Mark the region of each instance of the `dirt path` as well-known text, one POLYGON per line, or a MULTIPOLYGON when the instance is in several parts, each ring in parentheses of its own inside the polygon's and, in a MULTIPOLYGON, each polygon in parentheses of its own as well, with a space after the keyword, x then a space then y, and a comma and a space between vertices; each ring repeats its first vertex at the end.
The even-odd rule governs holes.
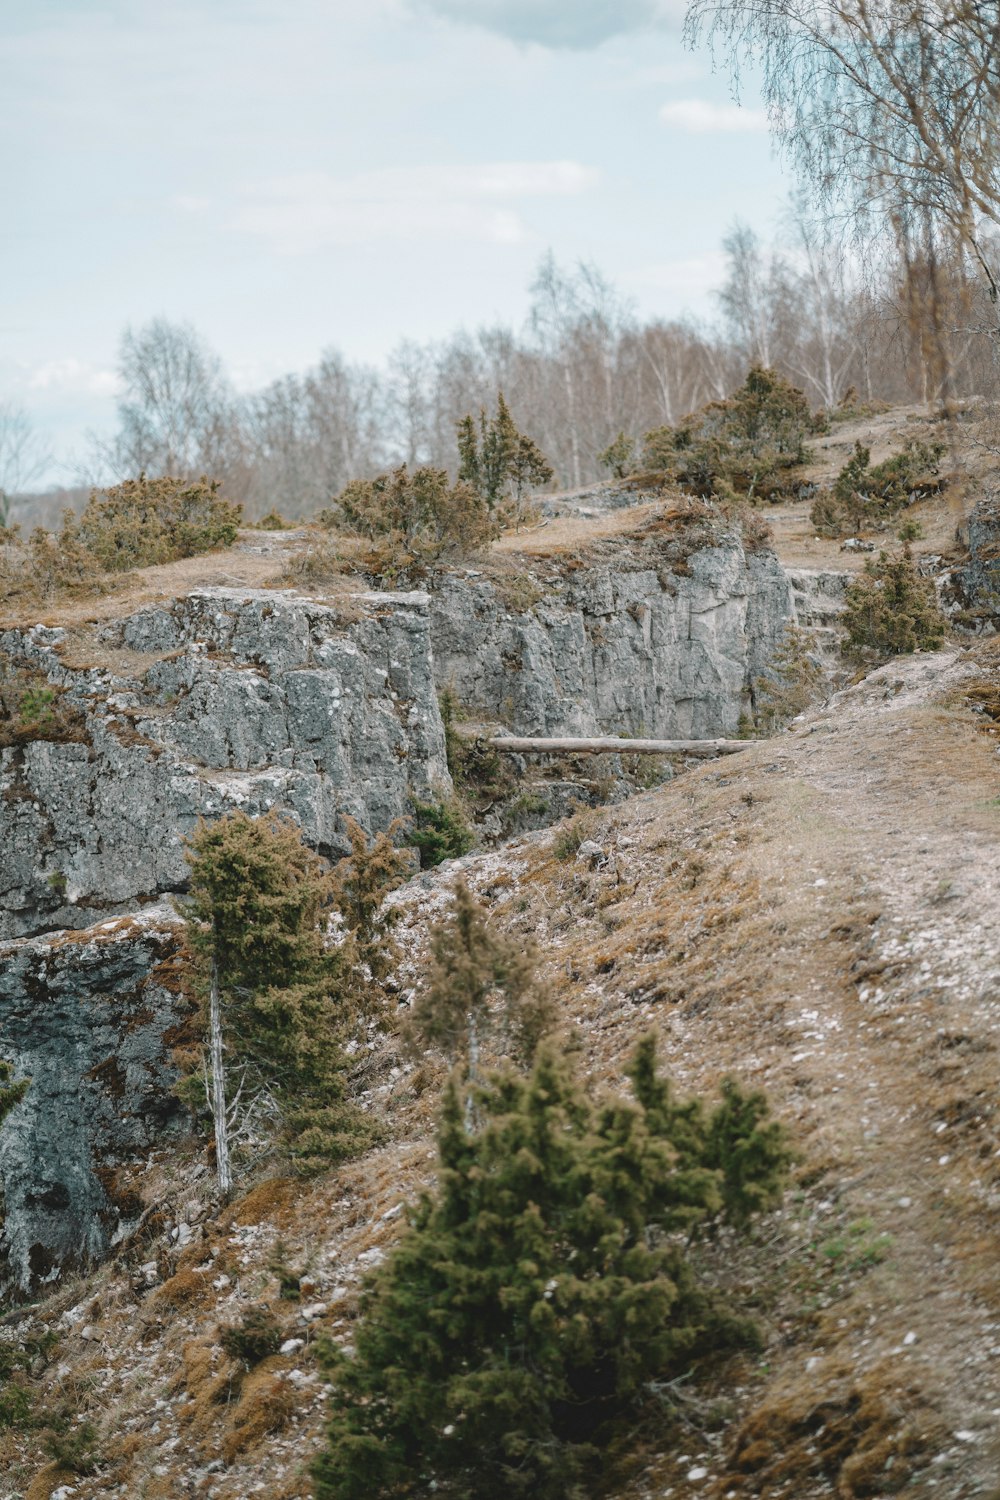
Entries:
MULTIPOLYGON (((996 1102, 996 1039, 1000 1010, 1000 769, 996 744, 964 705, 964 689, 978 670, 956 651, 891 663, 793 732, 609 812, 588 830, 604 850, 594 869, 558 861, 539 840, 521 845, 525 869, 506 905, 511 913, 531 889, 531 910, 518 920, 541 939, 555 985, 578 1020, 592 1073, 612 1077, 645 1024, 661 1029, 670 1070, 685 1087, 708 1087, 728 1069, 765 1086, 802 1152, 798 1189, 767 1234, 762 1258, 733 1273, 765 1283, 771 1342, 762 1366, 748 1365, 736 1415, 717 1432, 695 1430, 681 1457, 655 1463, 634 1489, 635 1496, 872 1496, 894 1493, 912 1472, 906 1494, 960 1497, 1000 1493, 1000 1278, 997 1267, 1000 1156, 996 1102)), ((474 884, 496 896, 503 864, 495 856, 469 864, 474 884)), ((522 862, 514 848, 506 859, 515 875, 522 862)))

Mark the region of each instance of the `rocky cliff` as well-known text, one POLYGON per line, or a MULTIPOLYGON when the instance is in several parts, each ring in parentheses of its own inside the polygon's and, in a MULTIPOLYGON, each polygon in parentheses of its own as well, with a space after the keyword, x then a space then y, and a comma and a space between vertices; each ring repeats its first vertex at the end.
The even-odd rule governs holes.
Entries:
POLYGON ((6 1284, 28 1293, 66 1267, 99 1259, 131 1220, 126 1167, 179 1124, 170 1051, 184 1011, 173 973, 178 922, 161 900, 185 883, 184 840, 199 820, 237 806, 255 815, 275 807, 297 818, 311 844, 330 856, 342 848, 345 813, 374 831, 450 786, 437 693, 449 686, 460 700, 526 733, 601 732, 704 738, 734 733, 751 679, 765 668, 791 610, 789 585, 772 552, 747 550, 738 533, 700 517, 696 529, 610 543, 558 561, 537 561, 516 582, 475 569, 440 576, 431 592, 349 594, 334 605, 270 589, 209 588, 78 629, 37 624, 0 635, 3 671, 29 670, 60 691, 59 712, 32 736, 8 730, 0 761, 0 1052, 31 1085, 0 1134, 6 1284))
POLYGON ((183 840, 199 819, 236 806, 254 814, 278 807, 299 820, 310 843, 327 853, 342 847, 344 813, 377 830, 410 810, 410 791, 425 796, 449 782, 431 665, 427 595, 416 593, 352 597, 349 614, 284 592, 213 589, 107 623, 94 632, 89 645, 97 665, 66 665, 67 632, 42 626, 0 635, 0 652, 7 663, 30 665, 59 685, 82 715, 82 728, 70 742, 41 738, 0 751, 0 939, 65 926, 79 927, 181 887, 186 875, 183 840))
POLYGON ((0 1131, 0 1175, 3 1203, 0 1233, 0 1295, 16 1287, 21 1294, 33 1292, 68 1268, 83 1268, 98 1261, 132 1227, 142 1208, 130 1178, 152 1146, 184 1127, 181 1107, 171 1088, 176 1075, 170 1057, 192 1009, 181 987, 178 951, 181 920, 167 907, 154 907, 139 918, 115 918, 94 929, 0 945, 0 1057, 13 1064, 16 1079, 30 1078, 30 1086, 0 1131))
POLYGON ((584 567, 542 569, 535 601, 527 608, 512 607, 502 586, 474 570, 444 577, 430 599, 436 678, 465 706, 525 734, 627 734, 660 738, 708 738, 735 734, 751 680, 764 670, 792 612, 789 583, 772 551, 748 551, 736 531, 724 531, 678 560, 655 544, 609 547, 584 567))

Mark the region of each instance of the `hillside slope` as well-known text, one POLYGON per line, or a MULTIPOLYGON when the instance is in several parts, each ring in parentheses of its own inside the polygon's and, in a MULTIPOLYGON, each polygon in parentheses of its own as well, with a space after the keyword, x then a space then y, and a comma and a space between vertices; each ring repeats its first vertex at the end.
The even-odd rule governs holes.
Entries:
MULTIPOLYGON (((998 657, 983 648, 896 660, 777 737, 609 810, 584 815, 588 845, 578 859, 546 831, 459 864, 500 925, 536 937, 582 1067, 597 1085, 618 1080, 633 1041, 652 1025, 660 1032, 666 1066, 683 1089, 709 1089, 726 1071, 766 1088, 801 1157, 784 1209, 760 1225, 744 1248, 722 1240, 700 1252, 762 1320, 766 1352, 718 1371, 713 1387, 678 1393, 679 1422, 637 1434, 636 1461, 617 1489, 617 1499, 758 1496, 792 1500, 889 1495, 995 1496, 1000 1460, 1000 1292, 995 1274, 1000 1164, 995 1088, 1000 979, 1000 768, 991 712, 1000 717, 998 657)), ((24 1424, 0 1435, 0 1497, 146 1497, 307 1496, 303 1465, 322 1437, 323 1389, 312 1355, 318 1330, 348 1340, 360 1279, 398 1232, 400 1206, 433 1172, 431 1126, 438 1069, 402 1061, 390 1036, 361 1039, 357 1082, 394 1134, 390 1144, 310 1186, 271 1179, 223 1214, 212 1211, 210 1174, 198 1143, 155 1162, 147 1174, 147 1234, 94 1276, 2 1321, 0 1339, 19 1348, 52 1332, 56 1348, 33 1359, 34 1408, 62 1408, 73 1432, 93 1423, 97 1471, 76 1476, 47 1461, 40 1432, 24 1424), (244 1378, 223 1354, 218 1333, 256 1301, 272 1306, 292 1344, 244 1378), (300 1303, 280 1299, 277 1260, 305 1274, 300 1303)), ((428 916, 443 906, 455 865, 419 878, 401 892, 402 997, 418 971, 428 916)))

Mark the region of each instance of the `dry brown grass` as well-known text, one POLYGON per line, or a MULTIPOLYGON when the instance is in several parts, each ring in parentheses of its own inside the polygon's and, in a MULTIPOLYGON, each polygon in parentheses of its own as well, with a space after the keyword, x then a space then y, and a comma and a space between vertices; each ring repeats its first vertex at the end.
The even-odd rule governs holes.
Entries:
POLYGON ((265 1220, 280 1227, 289 1211, 293 1210, 300 1193, 300 1186, 295 1179, 280 1177, 270 1177, 254 1187, 234 1203, 227 1216, 233 1225, 249 1225, 265 1220))
POLYGON ((238 1401, 228 1409, 221 1444, 222 1457, 229 1466, 239 1457, 250 1458, 267 1437, 283 1428, 294 1415, 298 1401, 295 1387, 281 1374, 285 1364, 278 1357, 263 1362, 242 1380, 238 1401))
POLYGON ((940 1420, 929 1410, 918 1387, 908 1387, 888 1361, 859 1377, 849 1369, 824 1370, 814 1390, 800 1380, 770 1397, 739 1427, 727 1458, 727 1473, 712 1490, 712 1495, 766 1495, 773 1500, 795 1500, 814 1486, 827 1484, 839 1500, 863 1500, 904 1489, 923 1460, 940 1445, 945 1435, 940 1420))
POLYGON ((200 588, 213 587, 267 587, 278 584, 282 558, 248 551, 239 543, 223 553, 211 553, 175 562, 153 566, 114 577, 114 591, 104 596, 49 601, 43 604, 21 604, 16 600, 0 601, 0 626, 29 625, 40 621, 52 626, 73 627, 122 618, 144 605, 170 601, 200 588))
POLYGON ((72 1477, 56 1463, 49 1463, 34 1477, 25 1492, 25 1500, 49 1500, 55 1489, 61 1485, 72 1481, 72 1477))
POLYGON ((200 1306, 214 1300, 215 1292, 212 1286, 212 1278, 216 1271, 198 1271, 187 1267, 180 1270, 156 1289, 151 1300, 153 1308, 159 1311, 175 1310, 200 1306))
MULTIPOLYGON (((519 555, 536 559, 558 559, 578 554, 582 548, 595 541, 640 535, 652 522, 661 527, 671 523, 663 519, 665 512, 663 502, 655 501, 610 512, 598 517, 558 517, 519 532, 507 532, 496 541, 490 550, 495 556, 519 555)), ((666 506, 667 511, 675 512, 674 521, 687 516, 685 507, 675 504, 666 506)))

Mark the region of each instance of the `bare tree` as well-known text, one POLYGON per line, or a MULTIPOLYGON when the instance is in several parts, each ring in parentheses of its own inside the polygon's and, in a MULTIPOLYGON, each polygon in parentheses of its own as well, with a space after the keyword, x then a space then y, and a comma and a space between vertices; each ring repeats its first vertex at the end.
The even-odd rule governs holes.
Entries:
POLYGON ((1000 223, 1000 6, 993 0, 753 0, 691 0, 685 29, 692 45, 704 36, 728 48, 735 84, 746 63, 759 64, 773 132, 798 169, 805 187, 829 210, 842 213, 866 237, 882 235, 897 244, 901 232, 918 224, 973 256, 996 304, 1000 269, 986 230, 1000 223))
POLYGON ((121 341, 119 367, 124 389, 118 403, 119 431, 114 442, 102 455, 118 475, 129 476, 143 471, 152 476, 196 477, 204 472, 220 478, 232 466, 241 446, 234 404, 218 358, 191 326, 157 318, 137 330, 127 329, 121 341))
POLYGON ((51 461, 50 452, 39 439, 26 412, 13 401, 0 402, 0 527, 10 524, 13 499, 42 474, 51 461))
POLYGON ((404 339, 393 350, 388 361, 387 411, 395 446, 402 461, 412 469, 427 459, 431 425, 428 410, 428 392, 432 363, 430 351, 412 340, 404 339))
POLYGON ((801 194, 794 196, 786 219, 801 267, 796 279, 798 291, 794 338, 783 358, 794 378, 826 408, 834 407, 846 392, 859 361, 859 348, 849 320, 854 291, 843 244, 811 215, 801 194))
POLYGON ((754 231, 748 226, 737 222, 722 243, 728 259, 726 280, 717 294, 726 322, 749 362, 769 367, 774 363, 775 303, 774 290, 784 271, 776 256, 766 256, 754 231))

